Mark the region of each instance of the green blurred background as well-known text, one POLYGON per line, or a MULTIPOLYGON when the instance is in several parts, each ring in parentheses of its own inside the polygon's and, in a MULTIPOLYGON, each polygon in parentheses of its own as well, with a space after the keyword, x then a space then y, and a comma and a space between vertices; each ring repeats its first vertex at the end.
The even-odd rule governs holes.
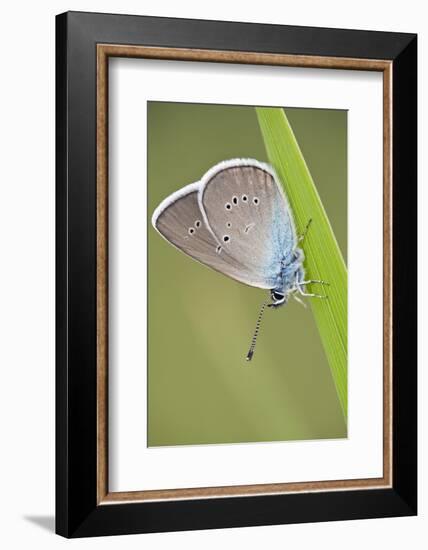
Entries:
MULTIPOLYGON (((196 181, 218 161, 245 156, 267 162, 266 155, 254 108, 241 106, 148 102, 148 109, 148 366, 148 446, 154 446, 346 438, 347 431, 330 372, 311 311, 291 300, 285 307, 266 311, 252 363, 245 360, 260 306, 267 296, 267 291, 245 286, 198 263, 168 244, 151 226, 150 219, 154 209, 166 196, 187 184, 196 181)), ((286 112, 315 182, 345 259, 347 243, 347 111, 312 109, 287 109, 286 112)))

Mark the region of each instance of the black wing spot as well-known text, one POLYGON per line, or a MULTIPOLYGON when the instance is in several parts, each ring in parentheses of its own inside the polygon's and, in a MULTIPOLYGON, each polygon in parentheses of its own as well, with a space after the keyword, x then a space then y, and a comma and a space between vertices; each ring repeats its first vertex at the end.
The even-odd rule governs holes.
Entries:
POLYGON ((225 206, 226 210, 230 210, 232 209, 232 205, 230 203, 226 203, 225 206))
POLYGON ((222 249, 222 248, 219 244, 216 249, 216 253, 219 254, 221 253, 222 249))
POLYGON ((258 205, 259 203, 260 202, 258 197, 254 197, 253 200, 254 205, 258 205))
POLYGON ((248 200, 248 199, 247 195, 242 195, 242 200, 243 202, 247 202, 248 200))
POLYGON ((230 237, 228 235, 224 235, 223 238, 223 240, 225 243, 230 241, 230 237))
POLYGON ((195 233, 195 229, 192 227, 191 226, 188 230, 189 234, 192 235, 195 233))
POLYGON ((232 227, 232 223, 231 222, 227 222, 226 225, 229 229, 230 228, 232 227))
POLYGON ((237 196, 233 196, 232 201, 234 205, 237 205, 238 203, 238 198, 237 196))
POLYGON ((196 228, 200 228, 201 224, 201 221, 200 220, 196 220, 195 222, 195 226, 196 228))

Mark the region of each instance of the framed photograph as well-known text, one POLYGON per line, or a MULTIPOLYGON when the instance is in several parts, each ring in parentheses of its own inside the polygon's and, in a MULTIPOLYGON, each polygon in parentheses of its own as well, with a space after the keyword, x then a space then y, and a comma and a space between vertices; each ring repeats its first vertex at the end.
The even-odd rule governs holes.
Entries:
POLYGON ((417 511, 416 324, 416 142, 417 36, 409 34, 69 12, 56 17, 57 233, 56 511, 57 534, 75 537, 414 515, 417 511))

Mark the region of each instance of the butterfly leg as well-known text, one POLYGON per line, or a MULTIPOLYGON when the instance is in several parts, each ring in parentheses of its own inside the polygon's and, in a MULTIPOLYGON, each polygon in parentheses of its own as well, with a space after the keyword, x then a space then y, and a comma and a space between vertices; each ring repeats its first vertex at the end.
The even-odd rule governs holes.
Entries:
POLYGON ((294 292, 293 294, 293 298, 299 303, 306 309, 307 307, 306 303, 301 300, 294 292))
POLYGON ((323 299, 327 299, 329 297, 325 295, 321 295, 312 293, 308 293, 304 292, 300 285, 301 283, 298 284, 297 289, 301 296, 310 297, 314 297, 323 299))
POLYGON ((305 238, 307 234, 309 228, 312 222, 312 218, 310 218, 309 221, 308 221, 303 233, 299 236, 298 241, 299 243, 303 241, 305 238))
POLYGON ((330 283, 327 282, 322 280, 309 280, 305 281, 300 281, 297 283, 296 283, 298 286, 301 285, 303 286, 309 284, 318 283, 324 285, 330 286, 330 283))

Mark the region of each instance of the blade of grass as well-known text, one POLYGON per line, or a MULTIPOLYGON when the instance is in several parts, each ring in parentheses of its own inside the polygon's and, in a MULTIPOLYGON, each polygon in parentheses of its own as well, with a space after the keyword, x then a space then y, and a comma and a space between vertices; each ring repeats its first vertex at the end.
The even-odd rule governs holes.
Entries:
MULTIPOLYGON (((270 163, 275 169, 281 181, 293 212, 298 234, 302 234, 309 219, 312 219, 312 224, 301 246, 305 253, 306 279, 325 280, 331 284, 325 288, 328 299, 324 300, 315 298, 311 298, 311 306, 330 368, 345 420, 347 419, 347 269, 331 226, 310 173, 284 110, 279 108, 255 108, 270 163)), ((320 286, 314 285, 312 289, 308 286, 310 292, 319 293, 320 286)))

